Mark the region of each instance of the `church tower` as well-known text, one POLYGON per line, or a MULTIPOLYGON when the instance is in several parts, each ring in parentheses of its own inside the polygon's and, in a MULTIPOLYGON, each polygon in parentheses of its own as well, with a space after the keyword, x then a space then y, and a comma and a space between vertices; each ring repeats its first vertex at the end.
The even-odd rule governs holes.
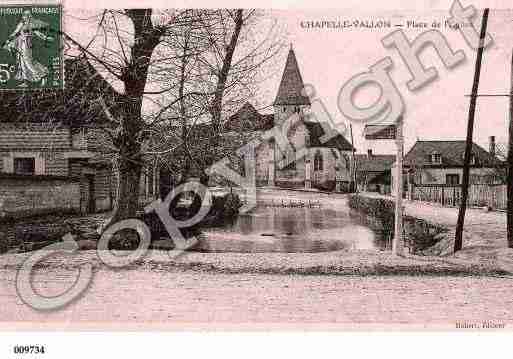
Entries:
MULTIPOLYGON (((303 187, 307 181, 306 178, 306 172, 309 167, 309 159, 304 156, 297 157, 297 150, 308 146, 308 133, 302 120, 289 128, 287 135, 288 140, 292 146, 286 151, 280 148, 277 143, 271 140, 270 147, 268 173, 268 185, 272 186, 276 185, 288 187, 303 187)), ((296 114, 302 119, 306 109, 310 107, 311 103, 308 97, 303 95, 304 83, 299 68, 295 53, 291 45, 287 58, 276 98, 273 104, 274 110, 274 124, 278 126, 282 124, 293 115, 296 114)))
POLYGON ((291 44, 276 98, 273 104, 274 108, 274 116, 275 124, 282 124, 291 114, 296 113, 303 114, 304 110, 311 105, 309 98, 303 95, 302 92, 304 85, 295 54, 291 44))

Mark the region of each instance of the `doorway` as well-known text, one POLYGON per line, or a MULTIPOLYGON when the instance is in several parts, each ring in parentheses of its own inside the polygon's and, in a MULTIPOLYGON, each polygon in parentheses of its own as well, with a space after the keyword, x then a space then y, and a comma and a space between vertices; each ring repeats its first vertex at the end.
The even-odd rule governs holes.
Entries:
POLYGON ((459 174, 447 174, 446 177, 446 184, 449 185, 456 186, 454 185, 459 185, 460 181, 459 178, 459 174))
POLYGON ((88 186, 88 193, 87 212, 90 213, 95 213, 96 211, 95 190, 95 180, 94 175, 86 175, 87 182, 88 186))

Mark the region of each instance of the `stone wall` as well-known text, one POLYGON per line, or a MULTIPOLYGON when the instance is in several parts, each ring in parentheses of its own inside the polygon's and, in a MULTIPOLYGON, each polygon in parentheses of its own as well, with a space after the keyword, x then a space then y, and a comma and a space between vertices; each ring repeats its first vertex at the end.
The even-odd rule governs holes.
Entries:
MULTIPOLYGON (((386 198, 370 197, 359 195, 350 195, 348 203, 349 207, 367 217, 368 223, 373 229, 381 231, 386 240, 390 243, 387 249, 391 249, 391 241, 394 236, 395 212, 395 203, 391 200, 386 198)), ((412 254, 421 254, 429 248, 436 245, 440 240, 444 238, 445 234, 449 229, 441 225, 435 223, 431 223, 423 219, 405 215, 403 218, 403 226, 404 246, 405 250, 412 254)))
POLYGON ((4 218, 27 216, 62 211, 71 212, 80 210, 80 184, 78 181, 64 177, 48 176, 28 176, 0 174, 0 219, 4 218))

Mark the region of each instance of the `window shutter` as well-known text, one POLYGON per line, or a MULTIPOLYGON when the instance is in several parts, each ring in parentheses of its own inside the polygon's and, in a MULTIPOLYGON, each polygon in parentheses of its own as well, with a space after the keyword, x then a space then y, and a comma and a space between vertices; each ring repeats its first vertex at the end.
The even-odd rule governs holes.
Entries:
POLYGON ((4 173, 14 173, 14 161, 13 157, 9 156, 3 158, 3 169, 2 169, 4 173))
POLYGON ((43 155, 41 153, 41 155, 36 157, 35 160, 35 175, 45 175, 46 170, 45 169, 45 159, 43 155))

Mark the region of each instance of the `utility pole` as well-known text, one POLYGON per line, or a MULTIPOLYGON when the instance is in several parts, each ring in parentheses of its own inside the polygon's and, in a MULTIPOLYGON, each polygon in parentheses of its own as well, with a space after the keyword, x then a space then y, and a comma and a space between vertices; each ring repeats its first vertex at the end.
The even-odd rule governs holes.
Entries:
POLYGON ((396 125, 396 141, 397 147, 396 164, 397 172, 395 184, 396 189, 395 193, 396 197, 394 236, 392 246, 392 251, 394 255, 402 255, 404 245, 403 236, 403 207, 402 203, 403 191, 403 155, 404 151, 403 128, 403 120, 402 116, 398 118, 396 125))
POLYGON ((489 10, 487 7, 483 13, 480 36, 480 45, 478 49, 475 67, 475 71, 470 101, 468 122, 463 172, 462 181, 462 194, 456 230, 454 248, 454 253, 462 249, 463 241, 463 230, 468 197, 469 177, 470 168, 469 167, 472 153, 474 120, 475 114, 481 68, 487 24, 489 10))
POLYGON ((509 99, 509 131, 507 161, 507 239, 509 248, 513 248, 513 52, 512 50, 511 71, 511 85, 509 99))
POLYGON ((357 178, 356 165, 356 160, 354 143, 352 125, 350 122, 350 132, 352 151, 352 164, 351 168, 352 168, 351 176, 351 180, 352 184, 350 190, 350 192, 357 192, 357 187, 356 182, 357 178))

